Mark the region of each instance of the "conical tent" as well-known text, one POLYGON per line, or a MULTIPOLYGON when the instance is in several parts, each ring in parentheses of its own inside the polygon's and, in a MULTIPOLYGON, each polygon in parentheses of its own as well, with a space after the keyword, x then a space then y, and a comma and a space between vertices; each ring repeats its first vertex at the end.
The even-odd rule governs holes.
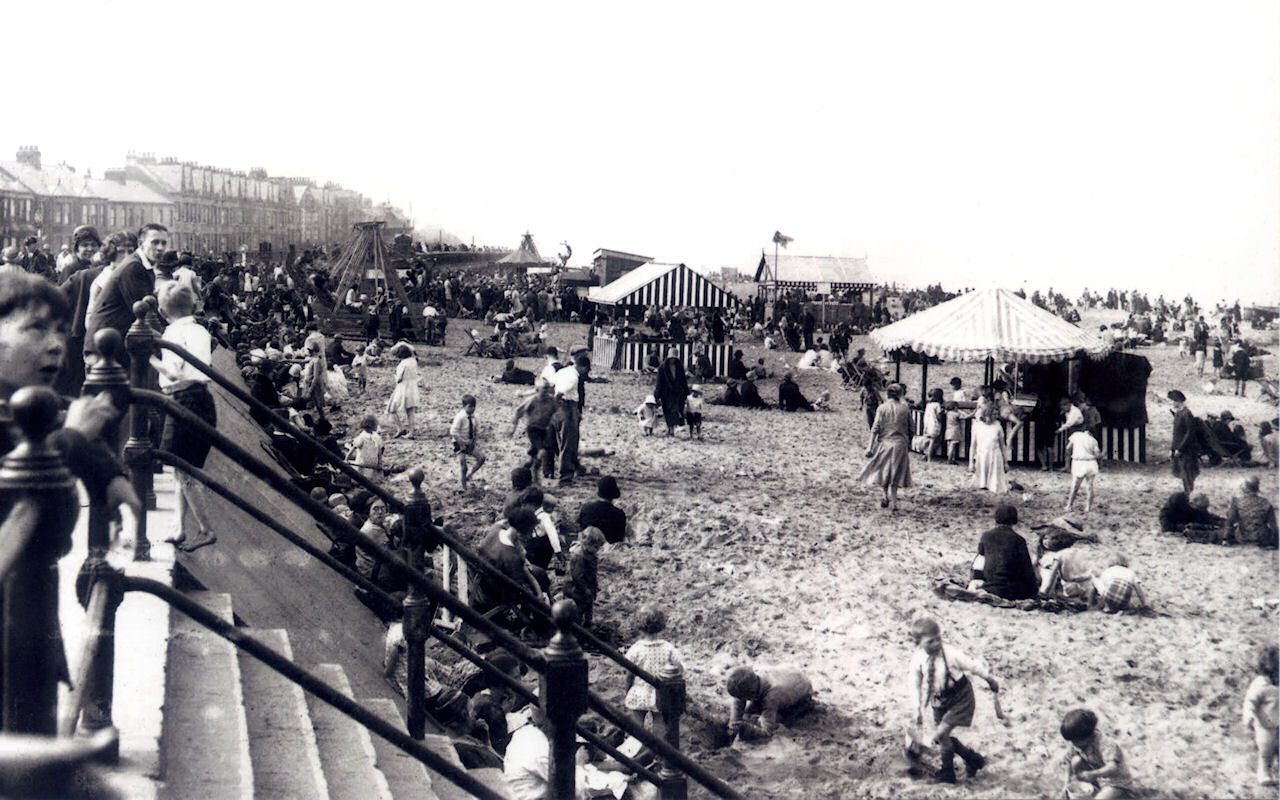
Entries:
POLYGON ((501 259, 496 263, 507 264, 540 264, 545 263, 533 241, 532 235, 527 232, 523 236, 519 248, 501 259))
MULTIPOLYGON (((360 285, 370 267, 385 277, 388 290, 406 307, 410 306, 409 299, 396 271, 386 260, 386 247, 381 234, 385 221, 355 223, 351 236, 330 274, 337 277, 338 282, 334 292, 335 300, 331 315, 340 313, 343 298, 348 289, 360 285)), ((424 337, 423 320, 416 314, 411 313, 407 315, 415 333, 420 337, 424 337)))
POLYGON ((870 333, 872 340, 886 351, 908 349, 947 361, 980 361, 988 359, 1006 362, 1044 364, 1082 355, 1103 357, 1110 349, 1098 337, 1004 289, 994 288, 970 292, 870 333))

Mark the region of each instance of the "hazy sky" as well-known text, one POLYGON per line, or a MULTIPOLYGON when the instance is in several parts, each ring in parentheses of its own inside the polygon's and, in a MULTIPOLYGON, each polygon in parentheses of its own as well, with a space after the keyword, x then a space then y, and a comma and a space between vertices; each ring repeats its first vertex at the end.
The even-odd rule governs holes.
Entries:
POLYGON ((1153 293, 1267 300, 1280 298, 1280 3, 1259 2, 1107 2, 643 3, 278 3, 233 1, 193 4, 162 2, 27 3, 7 10, 6 61, 25 78, 10 85, 13 113, 0 131, 0 156, 36 143, 46 159, 99 170, 120 163, 130 148, 213 165, 332 180, 412 210, 417 220, 481 242, 514 246, 527 228, 547 256, 568 239, 580 264, 601 246, 699 266, 753 268, 775 229, 794 237, 793 253, 863 255, 885 279, 962 285, 1138 287, 1153 293), (24 106, 22 82, 38 100, 24 106))

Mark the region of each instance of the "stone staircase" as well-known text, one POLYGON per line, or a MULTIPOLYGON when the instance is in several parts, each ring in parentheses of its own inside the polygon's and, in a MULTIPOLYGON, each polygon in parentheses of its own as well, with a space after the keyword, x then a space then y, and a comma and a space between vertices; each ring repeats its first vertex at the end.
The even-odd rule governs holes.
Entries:
MULTIPOLYGON (((109 780, 121 797, 157 800, 280 798, 303 800, 457 800, 470 796, 408 755, 211 632, 151 596, 129 594, 119 612, 114 720, 121 733, 121 762, 109 780)), ((163 538, 172 520, 172 496, 167 476, 157 476, 158 511, 148 512, 153 562, 126 565, 127 572, 172 582, 174 548, 156 542, 163 538)), ((61 562, 62 615, 70 662, 76 663, 84 615, 72 596, 73 577, 84 557, 84 513, 72 553, 61 562)), ((227 621, 237 620, 231 595, 195 590, 188 595, 227 621)), ((283 629, 248 629, 246 633, 278 653, 293 657, 289 636, 283 629)), ((404 730, 407 725, 397 704, 386 698, 356 698, 362 705, 404 730)), ((325 682, 351 696, 351 686, 341 665, 323 664, 311 670, 325 682)), ((426 746, 461 768, 462 763, 448 737, 427 734, 426 746)), ((510 797, 500 769, 472 769, 471 774, 495 791, 510 797)))
MULTIPOLYGON (((461 800, 470 796, 395 747, 243 652, 176 612, 171 616, 163 723, 160 744, 163 783, 158 792, 160 800, 274 798, 306 800, 461 800)), ((386 698, 355 698, 364 706, 403 730, 406 722, 396 704, 386 698)), ((232 599, 226 594, 193 591, 190 596, 228 621, 233 619, 232 599)), ((249 635, 283 655, 291 656, 289 637, 284 630, 248 630, 249 635)), ((426 746, 461 768, 462 763, 448 737, 427 734, 426 746)), ((316 670, 326 682, 350 695, 350 687, 342 667, 327 663, 316 670)), ((471 770, 487 786, 506 793, 500 769, 471 770)))

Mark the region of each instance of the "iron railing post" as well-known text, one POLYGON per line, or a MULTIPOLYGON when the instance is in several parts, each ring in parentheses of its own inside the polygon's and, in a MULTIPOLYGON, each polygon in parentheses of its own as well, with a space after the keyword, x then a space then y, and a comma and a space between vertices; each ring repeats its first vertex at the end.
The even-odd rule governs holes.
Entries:
MULTIPOLYGON (((415 739, 423 739, 425 735, 426 713, 425 685, 425 647, 429 629, 437 607, 416 584, 411 583, 403 604, 403 627, 407 648, 407 681, 406 694, 408 707, 407 726, 409 735, 415 739)), ((425 473, 419 468, 414 468, 408 476, 413 488, 409 500, 404 504, 403 519, 404 545, 409 554, 408 565, 419 574, 424 572, 425 552, 438 544, 438 538, 432 535, 433 529, 430 504, 421 488, 425 473)))
MULTIPOLYGON (((134 488, 145 509, 150 510, 156 507, 152 469, 151 408, 131 402, 128 413, 129 437, 124 447, 124 460, 129 470, 134 488)), ((125 336, 126 350, 130 359, 130 384, 133 389, 151 389, 151 369, 149 360, 155 349, 156 333, 145 321, 150 305, 140 300, 133 305, 135 319, 125 336)), ((147 535, 146 513, 142 513, 137 522, 137 543, 135 553, 135 561, 150 561, 150 542, 147 535)))
MULTIPOLYGON (((106 763, 115 764, 119 762, 119 739, 113 720, 115 636, 117 613, 123 599, 122 578, 123 574, 109 564, 105 557, 95 559, 91 556, 82 567, 76 579, 76 592, 80 603, 90 614, 91 627, 89 634, 97 637, 87 669, 79 679, 84 683, 80 688, 80 709, 78 730, 82 735, 96 736, 106 729, 113 732, 114 746, 102 751, 106 763), (91 602, 95 587, 103 585, 106 594, 100 622, 92 618, 91 602)), ((75 718, 71 717, 71 725, 75 726, 75 718)))
MULTIPOLYGON (((102 633, 84 687, 80 687, 84 698, 80 727, 86 734, 92 735, 104 729, 113 728, 114 640, 116 614, 122 597, 117 580, 108 595, 101 626, 102 633)), ((109 328, 98 331, 94 338, 95 349, 100 358, 88 371, 82 390, 85 397, 108 393, 115 407, 121 410, 129 409, 130 399, 129 375, 119 362, 124 342, 118 331, 109 328)), ((115 511, 101 502, 91 501, 88 517, 87 542, 87 556, 76 579, 77 596, 87 609, 93 584, 106 573, 113 572, 106 559, 111 543, 111 527, 115 511)), ((105 427, 101 438, 115 451, 119 450, 120 423, 118 419, 105 427)), ((118 740, 117 748, 107 753, 113 763, 118 759, 118 740)))
POLYGON ((15 422, 21 432, 21 443, 0 461, 0 507, 7 518, 20 503, 35 511, 30 517, 30 534, 5 577, 2 587, 3 625, 0 660, 3 730, 23 734, 56 735, 57 683, 67 674, 58 616, 58 559, 70 550, 70 536, 80 510, 75 481, 59 453, 46 443, 46 437, 57 428, 60 405, 56 394, 44 387, 27 387, 14 392, 10 404, 15 422))
MULTIPOLYGON (((659 673, 660 681, 656 688, 656 704, 663 721, 662 735, 667 744, 678 751, 680 746, 680 724, 686 701, 686 686, 682 670, 678 667, 669 663, 659 673)), ((661 779, 660 800, 687 800, 687 778, 671 760, 663 758, 658 774, 661 779)))
POLYGON ((576 604, 571 600, 561 600, 555 604, 551 614, 557 631, 544 651, 545 667, 540 679, 540 694, 543 709, 550 727, 549 797, 558 799, 575 797, 575 778, 576 722, 587 707, 588 662, 571 629, 578 616, 576 604))

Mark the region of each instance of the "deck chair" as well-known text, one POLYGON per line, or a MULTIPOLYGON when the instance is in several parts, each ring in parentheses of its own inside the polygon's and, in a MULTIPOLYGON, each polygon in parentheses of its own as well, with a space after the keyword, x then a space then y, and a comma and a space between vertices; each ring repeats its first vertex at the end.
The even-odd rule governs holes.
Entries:
POLYGON ((502 356, 499 344, 488 339, 482 338, 472 330, 466 331, 471 341, 463 355, 466 356, 473 355, 486 358, 500 358, 502 356))
POLYGON ((1260 388, 1261 396, 1266 398, 1271 402, 1280 402, 1280 383, 1275 379, 1264 377, 1259 377, 1256 380, 1260 388))
POLYGON ((880 389, 885 385, 885 378, 878 368, 864 361, 861 366, 851 360, 843 360, 839 369, 845 388, 851 389, 856 388, 860 389, 864 386, 880 389))

